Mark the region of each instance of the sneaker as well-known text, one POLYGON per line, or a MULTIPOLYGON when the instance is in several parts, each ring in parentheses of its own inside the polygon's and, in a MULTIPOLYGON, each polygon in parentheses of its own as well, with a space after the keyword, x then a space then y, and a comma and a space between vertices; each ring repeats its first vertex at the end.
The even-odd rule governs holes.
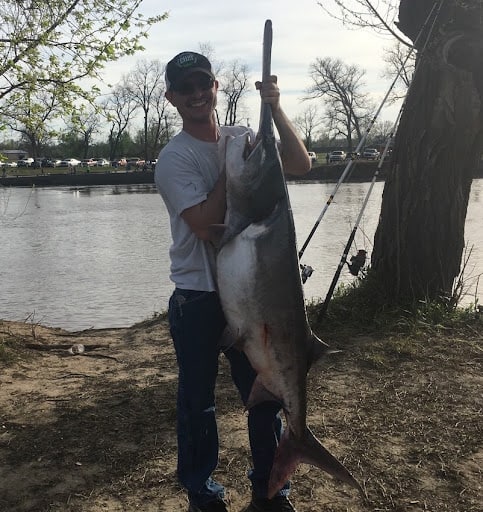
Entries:
POLYGON ((201 506, 194 505, 192 502, 189 506, 188 512, 228 512, 227 504, 222 499, 218 499, 201 506))
POLYGON ((248 507, 244 512, 296 512, 296 510, 290 501, 286 496, 279 495, 271 499, 264 498, 260 498, 252 497, 251 503, 248 507))

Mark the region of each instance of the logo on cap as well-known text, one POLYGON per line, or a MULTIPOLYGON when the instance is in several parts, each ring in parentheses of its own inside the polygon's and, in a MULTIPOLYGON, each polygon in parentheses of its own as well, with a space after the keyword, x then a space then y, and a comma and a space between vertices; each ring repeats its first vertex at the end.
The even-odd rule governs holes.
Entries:
POLYGON ((176 62, 177 66, 185 68, 190 67, 196 64, 198 59, 197 60, 197 56, 191 53, 185 53, 180 55, 176 62))

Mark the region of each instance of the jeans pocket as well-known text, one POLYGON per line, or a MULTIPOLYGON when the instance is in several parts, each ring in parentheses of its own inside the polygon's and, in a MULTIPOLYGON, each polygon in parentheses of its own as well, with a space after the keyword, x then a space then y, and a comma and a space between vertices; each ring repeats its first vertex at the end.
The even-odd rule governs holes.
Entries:
POLYGON ((172 295, 169 306, 176 310, 176 316, 182 317, 185 310, 190 310, 193 308, 201 308, 203 301, 215 292, 211 292, 192 290, 188 290, 176 289, 172 295))

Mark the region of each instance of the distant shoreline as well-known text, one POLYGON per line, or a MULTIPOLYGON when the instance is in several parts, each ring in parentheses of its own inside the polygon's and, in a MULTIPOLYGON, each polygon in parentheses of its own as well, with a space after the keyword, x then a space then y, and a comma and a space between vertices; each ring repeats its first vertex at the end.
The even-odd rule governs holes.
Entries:
MULTIPOLYGON (((9 187, 44 187, 67 186, 79 187, 84 186, 109 185, 150 184, 154 183, 154 171, 133 171, 89 172, 82 171, 74 174, 48 173, 32 176, 10 176, 0 177, 0 186, 9 187)), ((317 165, 307 174, 302 177, 288 176, 286 181, 316 181, 337 182, 345 169, 346 164, 335 164, 330 165, 317 165)), ((345 180, 347 182, 364 182, 371 181, 377 170, 377 162, 356 161, 345 180)), ((483 163, 475 173, 475 178, 483 178, 483 163)), ((381 182, 385 177, 385 165, 383 165, 377 179, 381 182)))
POLYGON ((34 176, 12 176, 0 177, 0 186, 11 187, 33 187, 78 186, 111 185, 136 184, 154 183, 154 173, 151 171, 133 171, 95 172, 89 173, 84 171, 73 174, 71 173, 60 174, 62 173, 43 174, 34 176))
MULTIPOLYGON (((44 187, 69 186, 73 187, 103 185, 154 184, 154 171, 129 171, 87 172, 83 169, 75 174, 69 173, 53 173, 45 172, 45 174, 26 176, 12 176, 0 177, 0 186, 11 187, 44 187)), ((287 181, 320 181, 337 182, 345 168, 346 164, 314 165, 309 173, 303 176, 287 176, 287 181)), ((354 164, 345 181, 350 182, 362 182, 371 180, 377 168, 377 162, 360 161, 354 164)), ((384 174, 382 170, 378 179, 384 179, 384 174)))

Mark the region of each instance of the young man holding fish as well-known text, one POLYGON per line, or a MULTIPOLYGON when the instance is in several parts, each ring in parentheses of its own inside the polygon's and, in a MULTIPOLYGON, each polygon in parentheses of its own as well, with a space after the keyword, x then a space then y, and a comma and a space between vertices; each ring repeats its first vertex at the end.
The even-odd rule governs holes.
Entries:
MULTIPOLYGON (((224 497, 224 487, 211 477, 218 463, 218 436, 216 422, 214 392, 222 337, 226 324, 217 291, 213 226, 223 224, 226 210, 226 181, 223 158, 224 139, 228 136, 237 136, 249 131, 253 141, 254 135, 249 128, 238 126, 218 126, 215 114, 218 84, 207 58, 194 52, 184 52, 171 59, 166 68, 166 98, 178 111, 183 123, 183 130, 172 139, 160 153, 155 173, 156 184, 169 212, 173 242, 170 249, 171 265, 171 278, 176 287, 169 304, 170 328, 179 367, 177 408, 178 460, 178 478, 188 492, 189 512, 224 512, 228 510, 224 497)), ((277 400, 266 400, 248 410, 248 425, 253 467, 249 474, 252 487, 252 500, 245 512, 290 512, 296 511, 288 499, 289 483, 285 484, 272 499, 268 499, 268 483, 276 449, 282 433, 281 406, 277 400)), ((305 147, 280 106, 280 94, 276 79, 273 75, 268 81, 255 83, 263 102, 270 104, 281 144, 280 154, 285 172, 302 176, 310 170, 311 163, 305 147)), ((256 374, 244 353, 233 347, 222 349, 231 366, 232 378, 240 393, 243 403, 247 403, 256 374)))

